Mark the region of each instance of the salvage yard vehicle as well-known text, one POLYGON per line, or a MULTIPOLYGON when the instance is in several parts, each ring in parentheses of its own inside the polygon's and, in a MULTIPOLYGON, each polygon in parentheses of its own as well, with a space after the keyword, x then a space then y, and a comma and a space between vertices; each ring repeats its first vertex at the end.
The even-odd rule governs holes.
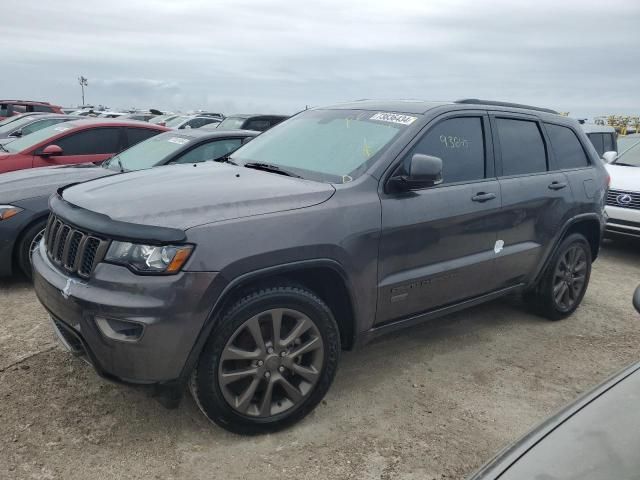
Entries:
POLYGON ((59 188, 72 183, 78 183, 116 174, 170 164, 195 163, 223 158, 257 135, 258 132, 235 130, 237 131, 210 132, 195 130, 187 130, 179 133, 171 132, 162 133, 164 129, 153 130, 159 135, 140 142, 98 166, 89 164, 41 168, 12 172, 0 175, 0 277, 11 275, 17 267, 29 278, 31 278, 31 254, 43 236, 48 213, 48 199, 59 188))
POLYGON ((606 210, 608 217, 606 227, 607 235, 616 235, 636 237, 640 237, 640 134, 630 135, 620 142, 621 153, 619 155, 613 152, 605 154, 605 159, 608 163, 606 167, 611 177, 611 184, 607 195, 606 210))
MULTIPOLYGON (((11 141, 17 138, 23 137, 34 132, 50 126, 69 121, 81 119, 83 117, 76 117, 64 114, 45 114, 41 115, 31 115, 25 116, 14 122, 9 123, 0 127, 0 141, 7 139, 11 141)), ((2 143, 8 143, 6 141, 2 143)))
POLYGON ((214 127, 221 123, 221 118, 216 116, 204 115, 181 115, 165 122, 165 126, 178 130, 181 129, 196 129, 208 125, 214 127))
POLYGON ((9 117, 23 113, 28 112, 58 113, 63 115, 62 107, 45 102, 20 100, 0 100, 0 120, 9 117))
POLYGON ((100 163, 115 154, 145 139, 167 130, 166 128, 144 122, 106 119, 83 119, 50 126, 6 144, 0 146, 0 173, 46 166, 86 163, 100 163))
POLYGON ((533 310, 552 320, 564 319, 578 309, 587 288, 592 264, 599 251, 608 178, 603 162, 576 121, 546 109, 471 99, 454 102, 364 101, 304 111, 255 138, 220 163, 172 166, 101 179, 61 189, 50 200, 50 215, 44 237, 33 254, 34 288, 64 346, 89 360, 101 376, 129 383, 153 384, 176 402, 186 384, 205 416, 224 428, 239 433, 258 433, 278 430, 299 421, 321 401, 333 381, 341 349, 350 349, 382 334, 520 291, 533 310))
POLYGON ((243 129, 259 131, 265 131, 290 117, 282 115, 246 114, 235 114, 227 117, 218 125, 218 128, 225 129, 243 129))
MULTIPOLYGON (((570 480, 635 479, 640 471, 640 458, 637 453, 640 442, 640 415, 637 407, 640 400, 640 363, 635 363, 610 378, 544 422, 512 445, 501 452, 468 480, 522 480, 547 479, 570 480)), ((640 285, 635 292, 633 300, 635 309, 640 313, 640 285)))

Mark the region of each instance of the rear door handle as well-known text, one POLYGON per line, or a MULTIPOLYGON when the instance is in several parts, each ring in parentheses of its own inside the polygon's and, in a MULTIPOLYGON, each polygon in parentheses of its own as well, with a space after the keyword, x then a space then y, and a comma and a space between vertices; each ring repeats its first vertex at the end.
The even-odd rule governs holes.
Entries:
POLYGON ((569 185, 565 182, 561 182, 555 181, 548 186, 549 189, 554 190, 560 190, 568 186, 569 185))
POLYGON ((496 194, 493 193, 489 193, 481 192, 471 197, 472 201, 477 202, 484 202, 492 200, 496 198, 496 194))

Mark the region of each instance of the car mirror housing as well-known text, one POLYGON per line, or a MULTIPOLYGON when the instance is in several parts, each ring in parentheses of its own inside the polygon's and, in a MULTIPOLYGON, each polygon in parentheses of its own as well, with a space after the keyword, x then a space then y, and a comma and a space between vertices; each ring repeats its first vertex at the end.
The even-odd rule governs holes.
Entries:
POLYGON ((615 151, 606 151, 608 152, 604 152, 602 157, 605 162, 609 164, 614 162, 617 158, 619 154, 615 151))
POLYGON ((22 136, 22 130, 20 129, 15 131, 10 134, 9 133, 9 137, 13 137, 18 138, 22 136))
POLYGON ((63 152, 62 148, 57 145, 53 144, 49 145, 43 149, 39 155, 43 157, 58 156, 62 155, 64 153, 63 152))
POLYGON ((443 179, 442 180, 443 163, 441 158, 433 156, 421 154, 414 154, 411 159, 408 174, 392 177, 391 181, 394 186, 401 190, 413 190, 431 187, 442 183, 443 179))

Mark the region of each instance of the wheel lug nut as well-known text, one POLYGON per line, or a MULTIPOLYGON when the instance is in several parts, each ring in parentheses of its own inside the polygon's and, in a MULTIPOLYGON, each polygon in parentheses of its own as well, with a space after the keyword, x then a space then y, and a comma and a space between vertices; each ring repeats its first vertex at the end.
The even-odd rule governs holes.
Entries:
POLYGON ((285 357, 287 353, 286 351, 282 351, 280 354, 281 357, 285 357))
POLYGON ((280 366, 278 369, 280 373, 284 372, 285 370, 284 366, 280 366))
POLYGON ((270 346, 267 350, 268 355, 269 354, 272 354, 274 351, 275 350, 271 347, 270 346))
POLYGON ((270 378, 271 374, 269 371, 267 371, 264 373, 264 377, 266 378, 270 378))
POLYGON ((261 367, 262 365, 263 367, 264 362, 261 360, 260 359, 257 363, 257 365, 261 367))

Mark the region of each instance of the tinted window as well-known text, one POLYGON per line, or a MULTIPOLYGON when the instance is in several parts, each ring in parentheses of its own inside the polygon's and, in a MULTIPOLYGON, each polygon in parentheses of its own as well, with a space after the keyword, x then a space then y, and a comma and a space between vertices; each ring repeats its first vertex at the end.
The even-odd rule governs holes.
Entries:
POLYGON ((504 176, 543 172, 547 170, 546 154, 543 140, 537 124, 531 121, 498 118, 496 121, 501 151, 502 165, 502 172, 504 176))
POLYGON ((419 153, 439 157, 443 162, 443 183, 448 183, 477 180, 485 178, 485 152, 482 121, 481 117, 465 117, 448 119, 438 124, 430 130, 424 136, 405 159, 404 168, 407 173, 412 154, 419 153))
POLYGON ((549 136, 558 166, 562 169, 585 167, 589 165, 589 161, 581 144, 575 133, 569 128, 550 124, 546 124, 546 129, 549 136))
POLYGON ((47 120, 37 121, 30 124, 22 128, 21 131, 23 136, 53 125, 63 122, 68 121, 65 119, 49 119, 47 120))
POLYGON ((64 155, 79 155, 102 154, 116 153, 119 149, 119 128, 93 128, 95 129, 86 130, 64 137, 55 141, 55 143, 62 148, 64 155))
POLYGON ((30 109, 30 111, 41 112, 53 112, 53 110, 51 107, 40 105, 33 105, 32 109, 30 109))
POLYGON ((590 133, 592 134, 588 134, 588 136, 599 156, 602 157, 605 150, 604 149, 604 135, 600 133, 590 133))
POLYGON ((263 131, 267 129, 271 126, 270 121, 266 120, 250 120, 245 126, 246 129, 250 130, 263 131))
POLYGON ((234 151, 242 145, 242 139, 225 139, 207 143, 196 147, 172 162, 173 163, 196 163, 205 161, 218 159, 234 151))
POLYGON ((616 148, 614 138, 614 134, 608 133, 610 134, 603 134, 603 146, 604 152, 611 151, 616 151, 616 148))
POLYGON ((128 146, 132 146, 138 143, 154 136, 162 132, 158 131, 144 128, 126 128, 127 139, 128 141, 128 146))

